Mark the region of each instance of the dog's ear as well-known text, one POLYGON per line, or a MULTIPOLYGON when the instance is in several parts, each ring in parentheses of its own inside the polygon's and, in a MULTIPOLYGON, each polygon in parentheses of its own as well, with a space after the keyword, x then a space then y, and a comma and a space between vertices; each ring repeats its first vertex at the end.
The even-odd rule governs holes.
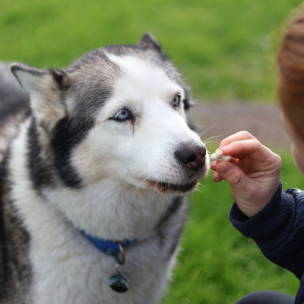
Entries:
POLYGON ((11 70, 23 88, 27 91, 30 96, 30 101, 32 109, 38 121, 49 130, 52 128, 59 119, 64 117, 66 111, 64 102, 62 99, 63 91, 69 87, 69 78, 63 71, 50 69, 51 70, 41 70, 22 64, 11 64, 11 70))
POLYGON ((144 33, 141 38, 140 42, 139 42, 138 46, 145 49, 153 49, 157 51, 162 53, 162 50, 160 45, 157 41, 152 34, 148 33, 144 33))

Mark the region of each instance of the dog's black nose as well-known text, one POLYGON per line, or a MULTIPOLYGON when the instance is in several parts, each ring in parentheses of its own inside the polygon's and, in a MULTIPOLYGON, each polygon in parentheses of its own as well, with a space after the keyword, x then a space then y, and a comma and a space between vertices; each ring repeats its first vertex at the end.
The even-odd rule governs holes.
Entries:
POLYGON ((177 159, 181 164, 194 171, 198 171, 200 168, 204 166, 205 162, 206 149, 204 146, 191 144, 189 145, 184 145, 177 150, 176 150, 174 154, 177 159))

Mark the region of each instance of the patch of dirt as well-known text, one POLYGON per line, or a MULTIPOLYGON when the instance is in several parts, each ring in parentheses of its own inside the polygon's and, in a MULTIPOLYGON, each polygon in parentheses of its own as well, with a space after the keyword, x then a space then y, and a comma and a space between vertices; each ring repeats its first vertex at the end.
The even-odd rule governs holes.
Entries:
POLYGON ((197 125, 204 141, 209 138, 213 137, 210 141, 217 144, 226 137, 239 131, 246 130, 256 137, 260 142, 267 146, 275 148, 289 147, 290 143, 290 140, 285 130, 280 118, 280 111, 277 105, 256 103, 236 102, 231 103, 203 103, 197 104, 190 109, 189 113, 189 117, 192 118, 197 125))

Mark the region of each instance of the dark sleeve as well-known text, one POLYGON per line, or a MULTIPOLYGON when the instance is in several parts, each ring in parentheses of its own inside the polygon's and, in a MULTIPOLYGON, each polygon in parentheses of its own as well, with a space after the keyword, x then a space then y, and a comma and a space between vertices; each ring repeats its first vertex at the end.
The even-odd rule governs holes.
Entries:
POLYGON ((281 183, 279 188, 270 202, 257 214, 250 218, 246 216, 240 211, 234 202, 230 214, 230 219, 235 228, 237 229, 245 236, 253 239, 267 258, 278 265, 287 269, 294 273, 300 279, 304 271, 304 192, 296 189, 289 189, 283 192, 281 183))

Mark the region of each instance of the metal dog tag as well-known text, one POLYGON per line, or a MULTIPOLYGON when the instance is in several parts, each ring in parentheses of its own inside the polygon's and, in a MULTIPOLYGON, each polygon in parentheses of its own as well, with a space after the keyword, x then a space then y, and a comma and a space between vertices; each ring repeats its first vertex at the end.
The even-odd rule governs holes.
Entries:
POLYGON ((129 290, 130 286, 130 282, 128 278, 124 275, 122 273, 122 267, 125 263, 125 256, 123 248, 120 242, 117 242, 118 245, 120 250, 121 258, 120 260, 117 254, 116 257, 118 264, 116 264, 116 270, 117 274, 111 276, 109 280, 109 284, 111 288, 115 291, 119 293, 123 293, 129 290))
POLYGON ((111 276, 109 280, 109 284, 111 288, 115 291, 119 293, 123 293, 127 291, 128 290, 130 286, 130 282, 128 278, 124 275, 120 273, 118 273, 116 274, 111 276))

